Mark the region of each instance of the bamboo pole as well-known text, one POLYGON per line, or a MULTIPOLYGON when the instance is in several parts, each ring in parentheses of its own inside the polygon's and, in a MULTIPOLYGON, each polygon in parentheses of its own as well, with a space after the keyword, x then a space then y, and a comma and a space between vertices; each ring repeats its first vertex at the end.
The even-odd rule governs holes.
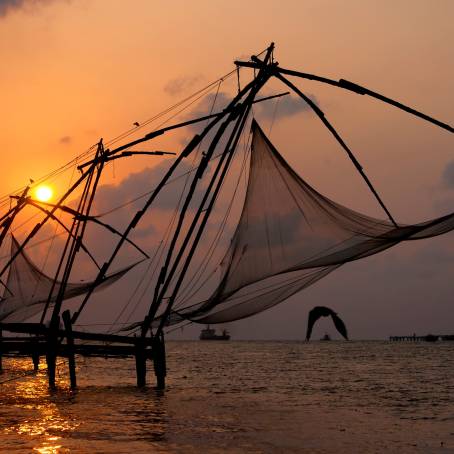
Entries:
MULTIPOLYGON (((180 249, 158 297, 153 301, 148 314, 148 319, 144 320, 145 329, 154 316, 168 288, 186 248, 189 244, 190 239, 203 210, 204 215, 184 263, 183 267, 180 272, 165 310, 156 334, 160 335, 171 309, 189 266, 220 189, 229 166, 254 99, 258 92, 268 80, 270 76, 267 66, 275 45, 271 44, 266 55, 263 68, 252 82, 251 89, 243 103, 237 116, 227 118, 226 122, 219 129, 217 134, 211 143, 205 157, 209 158, 220 138, 224 133, 229 123, 234 121, 235 125, 229 137, 220 161, 205 192, 204 197, 183 241, 180 249), (207 208, 204 210, 208 195, 213 189, 213 193, 207 208), (226 160, 224 166, 221 171, 224 157, 226 160), (217 183, 214 182, 220 173, 217 183)), ((181 212, 190 204, 188 199, 192 194, 197 183, 198 175, 196 175, 190 188, 181 212)), ((172 244, 176 242, 176 237, 179 233, 179 226, 176 227, 172 244)))
POLYGON ((34 370, 36 373, 39 369, 40 355, 39 347, 40 349, 38 340, 35 337, 32 342, 32 355, 31 353, 33 364, 34 370))
POLYGON ((146 359, 145 344, 140 336, 135 339, 135 359, 136 369, 137 387, 141 388, 146 386, 146 359))
POLYGON ((46 362, 47 368, 49 389, 56 389, 56 360, 58 345, 57 331, 59 323, 59 316, 57 316, 55 320, 56 323, 49 328, 47 337, 46 354, 46 362))
POLYGON ((66 332, 67 346, 68 363, 70 379, 70 386, 73 390, 77 387, 76 372, 76 367, 74 349, 74 339, 73 335, 72 330, 71 318, 69 310, 65 310, 62 314, 62 316, 66 332))
POLYGON ((275 71, 275 76, 290 88, 304 100, 308 104, 330 132, 346 153, 372 193, 383 210, 393 225, 397 228, 399 227, 392 215, 383 201, 359 162, 358 161, 353 153, 336 130, 327 119, 321 109, 307 96, 292 83, 284 77, 277 71, 275 71))
MULTIPOLYGON (((319 76, 313 74, 296 71, 280 67, 276 67, 277 71, 282 74, 319 82, 347 90, 360 95, 366 95, 393 106, 410 114, 420 118, 454 134, 454 127, 419 111, 395 100, 387 97, 350 81, 343 79, 335 80, 319 76)), ((236 66, 247 67, 253 69, 260 69, 263 64, 259 61, 248 62, 240 61, 235 61, 236 66)))
POLYGON ((166 365, 166 355, 164 337, 162 333, 160 335, 156 335, 153 339, 153 350, 152 348, 153 356, 153 360, 154 370, 157 382, 157 389, 161 390, 165 389, 166 365))
MULTIPOLYGON (((207 135, 221 120, 225 116, 232 113, 237 107, 239 100, 254 86, 254 81, 250 81, 234 98, 229 105, 223 111, 216 115, 212 121, 207 125, 201 133, 195 135, 176 159, 146 202, 141 210, 139 210, 130 222, 116 246, 109 259, 101 268, 95 280, 80 305, 78 310, 72 315, 72 322, 75 323, 85 306, 94 290, 102 281, 105 274, 110 267, 129 234, 134 228, 150 207, 159 193, 166 184, 175 170, 179 165, 183 159, 188 157, 207 135)), ((157 135, 163 134, 165 130, 160 130, 149 134, 138 141, 132 142, 108 153, 109 157, 111 153, 120 151, 144 140, 149 140, 157 135)), ((181 124, 174 127, 181 127, 181 124)))

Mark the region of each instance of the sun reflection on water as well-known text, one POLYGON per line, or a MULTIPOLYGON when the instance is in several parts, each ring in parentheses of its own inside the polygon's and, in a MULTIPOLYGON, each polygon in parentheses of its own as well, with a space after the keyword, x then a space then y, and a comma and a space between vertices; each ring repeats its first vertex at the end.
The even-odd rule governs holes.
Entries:
POLYGON ((9 452, 20 448, 20 452, 52 453, 81 452, 173 452, 167 449, 169 431, 168 394, 149 388, 138 390, 135 385, 134 364, 131 360, 117 360, 115 374, 105 372, 110 364, 104 358, 85 360, 80 359, 79 364, 83 365, 78 392, 70 390, 66 364, 62 365, 57 376, 57 390, 49 391, 46 372, 29 373, 32 366, 30 358, 15 359, 5 358, 5 366, 4 385, 0 386, 0 452, 9 452))
POLYGON ((62 445, 56 444, 54 444, 61 437, 49 437, 48 442, 53 444, 45 444, 47 443, 45 441, 43 446, 39 447, 35 447, 34 450, 41 454, 56 454, 64 452, 69 452, 69 450, 67 450, 61 451, 62 445))
MULTIPOLYGON (((47 385, 47 378, 45 374, 37 374, 14 382, 14 386, 11 386, 9 397, 12 401, 8 403, 21 410, 24 417, 20 421, 14 420, 9 426, 4 428, 4 434, 16 434, 30 438, 34 446, 32 450, 44 454, 70 452, 62 447, 61 441, 64 434, 74 431, 79 425, 71 416, 71 412, 61 411, 60 407, 65 408, 64 401, 68 402, 68 397, 71 397, 71 392, 66 388, 61 389, 57 392, 50 392, 47 385)), ((14 364, 15 368, 21 369, 23 364, 14 364)), ((15 360, 14 362, 23 362, 23 360, 15 360)))

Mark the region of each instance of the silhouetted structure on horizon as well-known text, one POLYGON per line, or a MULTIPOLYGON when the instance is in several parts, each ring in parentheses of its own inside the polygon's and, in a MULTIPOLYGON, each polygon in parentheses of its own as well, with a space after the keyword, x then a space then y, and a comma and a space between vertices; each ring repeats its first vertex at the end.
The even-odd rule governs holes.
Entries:
POLYGON ((421 336, 418 336, 415 334, 408 336, 389 336, 389 340, 395 342, 409 341, 410 342, 419 342, 424 341, 428 342, 445 341, 454 341, 454 334, 445 335, 441 334, 429 334, 421 336))

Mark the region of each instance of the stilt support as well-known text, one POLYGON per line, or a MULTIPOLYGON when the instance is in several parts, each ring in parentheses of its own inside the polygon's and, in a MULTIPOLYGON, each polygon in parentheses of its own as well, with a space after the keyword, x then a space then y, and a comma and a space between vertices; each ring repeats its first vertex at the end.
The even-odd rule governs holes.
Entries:
POLYGON ((152 352, 153 356, 154 369, 157 381, 157 389, 165 389, 166 365, 166 357, 164 337, 162 332, 159 337, 155 337, 154 339, 152 352))
POLYGON ((142 338, 138 338, 135 345, 135 358, 136 364, 137 386, 140 387, 146 387, 146 354, 144 342, 143 343, 142 338))
POLYGON ((56 364, 55 345, 55 341, 49 340, 48 348, 46 354, 46 362, 47 366, 48 380, 49 388, 54 389, 56 388, 55 380, 56 372, 56 364))
POLYGON ((35 342, 34 345, 34 350, 32 353, 32 358, 34 369, 35 373, 36 372, 39 370, 40 356, 38 349, 39 348, 38 343, 39 342, 35 342))
POLYGON ((52 323, 52 321, 48 333, 47 338, 46 361, 47 365, 48 381, 50 389, 56 389, 56 362, 58 342, 57 333, 59 326, 59 322, 60 318, 56 317, 56 322, 52 323))
POLYGON ((74 349, 74 339, 72 329, 71 318, 69 310, 67 310, 62 313, 62 316, 66 332, 67 345, 68 355, 68 362, 70 381, 70 386, 73 390, 77 387, 76 372, 76 367, 74 349))

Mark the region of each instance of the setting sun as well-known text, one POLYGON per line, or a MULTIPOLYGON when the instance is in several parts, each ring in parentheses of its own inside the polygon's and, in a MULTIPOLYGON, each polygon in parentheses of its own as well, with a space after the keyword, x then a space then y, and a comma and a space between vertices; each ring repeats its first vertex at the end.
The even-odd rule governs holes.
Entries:
POLYGON ((48 186, 44 185, 36 188, 35 193, 35 195, 36 199, 42 202, 46 202, 50 200, 52 198, 53 192, 52 188, 48 186))

